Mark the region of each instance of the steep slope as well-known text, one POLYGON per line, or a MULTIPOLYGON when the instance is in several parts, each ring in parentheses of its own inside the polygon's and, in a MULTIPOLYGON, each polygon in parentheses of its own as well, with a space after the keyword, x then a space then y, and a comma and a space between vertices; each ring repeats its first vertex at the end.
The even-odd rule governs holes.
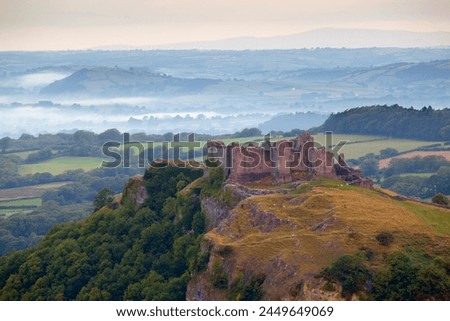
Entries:
POLYGON ((246 299, 285 300, 317 300, 341 298, 338 285, 335 290, 326 290, 327 280, 318 277, 321 271, 343 255, 353 254, 361 251, 371 257, 367 264, 371 271, 378 271, 383 267, 386 256, 397 251, 419 251, 448 258, 450 253, 450 210, 394 198, 381 191, 345 185, 340 181, 322 181, 303 184, 286 194, 255 195, 240 201, 217 227, 206 234, 206 239, 211 250, 209 265, 206 271, 194 277, 188 288, 188 299, 201 300, 239 299, 246 295, 246 299), (394 241, 387 246, 379 242, 386 234, 394 241))
POLYGON ((57 226, 51 230, 41 243, 28 250, 16 252, 0 259, 0 300, 183 300, 190 273, 198 268, 201 258, 199 243, 205 226, 198 199, 195 195, 185 194, 176 197, 177 191, 202 174, 201 170, 168 166, 164 168, 152 168, 146 171, 144 177, 137 177, 131 180, 126 187, 122 198, 118 197, 107 206, 94 213, 85 221, 57 226))
POLYGON ((105 206, 84 221, 57 226, 35 247, 0 258, 0 300, 286 300, 320 300, 348 298, 405 299, 447 299, 450 287, 450 210, 404 199, 383 191, 350 186, 339 180, 318 180, 278 186, 267 185, 247 186, 224 184, 223 169, 208 169, 203 177, 203 170, 174 166, 148 168, 144 176, 131 179, 120 196, 105 202, 105 206), (389 278, 390 272, 383 273, 394 262, 409 262, 408 254, 414 264, 405 264, 415 268, 407 273, 405 284, 415 288, 408 292, 422 294, 409 297, 397 293, 389 278), (354 281, 354 271, 361 271, 361 275, 354 281), (396 254, 397 260, 389 259, 396 254))

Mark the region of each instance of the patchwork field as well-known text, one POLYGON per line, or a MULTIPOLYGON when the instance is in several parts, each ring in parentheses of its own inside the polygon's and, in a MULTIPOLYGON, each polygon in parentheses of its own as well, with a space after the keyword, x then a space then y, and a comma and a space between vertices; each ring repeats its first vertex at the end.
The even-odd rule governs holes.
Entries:
POLYGON ((59 182, 55 183, 36 185, 29 186, 14 188, 4 189, 0 189, 0 202, 7 201, 22 199, 38 198, 42 196, 45 191, 57 189, 61 187, 70 183, 71 182, 59 182))
POLYGON ((41 198, 31 198, 29 199, 23 199, 7 201, 0 201, 0 216, 8 216, 16 214, 26 214, 31 212, 37 207, 41 206, 42 202, 41 198))
POLYGON ((34 164, 29 164, 21 165, 19 171, 21 175, 40 173, 48 172, 54 175, 62 174, 64 171, 80 169, 87 171, 100 167, 102 163, 102 159, 95 157, 59 157, 46 161, 34 164))
POLYGON ((26 214, 32 212, 34 208, 41 206, 42 202, 41 197, 45 191, 55 190, 71 182, 60 182, 56 183, 36 185, 6 189, 0 189, 0 217, 5 217, 16 214, 26 214))
POLYGON ((404 154, 389 158, 381 160, 380 160, 379 164, 380 168, 384 168, 388 167, 390 161, 395 158, 412 158, 416 157, 437 156, 441 156, 445 157, 449 162, 450 160, 450 151, 415 151, 407 153, 404 154))

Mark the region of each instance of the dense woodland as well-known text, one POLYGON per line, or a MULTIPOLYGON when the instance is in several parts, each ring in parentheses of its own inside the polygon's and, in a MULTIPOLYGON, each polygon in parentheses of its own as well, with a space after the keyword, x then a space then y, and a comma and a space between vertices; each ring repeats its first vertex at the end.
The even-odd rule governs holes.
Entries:
POLYGON ((191 272, 204 268, 209 255, 200 251, 200 242, 205 229, 205 220, 200 207, 199 196, 194 193, 180 195, 176 192, 203 174, 201 170, 188 168, 169 167, 148 169, 145 174, 146 187, 151 196, 143 207, 137 207, 133 199, 124 197, 121 207, 115 210, 104 207, 94 213, 85 221, 57 226, 36 246, 28 250, 15 252, 0 259, 0 299, 5 300, 178 300, 184 300, 187 283, 191 272))
POLYGON ((387 106, 387 105, 378 106, 362 107, 349 109, 343 112, 330 115, 323 125, 315 129, 316 132, 331 131, 336 133, 349 134, 379 135, 381 136, 436 141, 442 140, 446 141, 450 141, 450 109, 434 110, 431 106, 423 108, 419 110, 412 108, 404 108, 398 105, 387 106))

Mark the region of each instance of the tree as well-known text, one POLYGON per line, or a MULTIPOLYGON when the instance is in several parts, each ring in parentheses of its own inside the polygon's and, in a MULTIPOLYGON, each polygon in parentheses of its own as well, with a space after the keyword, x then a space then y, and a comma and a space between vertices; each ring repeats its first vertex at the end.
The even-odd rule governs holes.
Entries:
POLYGON ((9 137, 5 137, 1 139, 0 140, 0 149, 2 149, 2 153, 5 153, 7 148, 9 148, 12 141, 13 140, 9 137))
POLYGON ((100 144, 102 144, 109 141, 116 141, 121 142, 122 140, 122 135, 119 130, 118 130, 114 128, 113 129, 109 129, 102 133, 97 136, 97 138, 100 144))
POLYGON ((450 140, 450 125, 446 125, 448 126, 443 127, 440 129, 440 133, 441 137, 445 140, 450 140))
POLYGON ((342 286, 342 295, 350 298, 352 294, 364 289, 365 283, 370 277, 370 273, 364 263, 364 259, 359 255, 344 255, 336 260, 332 265, 321 272, 321 276, 329 280, 334 280, 340 282, 342 286))
POLYGON ((378 161, 375 159, 367 159, 362 162, 361 161, 360 167, 361 171, 365 176, 376 177, 379 175, 379 168, 378 161))
POLYGON ((439 193, 435 195, 431 198, 432 203, 442 205, 448 206, 450 202, 448 198, 444 195, 440 193, 439 193))
POLYGON ((112 202, 114 193, 113 191, 107 188, 103 188, 97 195, 94 200, 93 203, 93 204, 95 207, 95 211, 96 211, 108 204, 112 202))
POLYGON ((380 158, 383 158, 381 159, 392 157, 398 155, 399 151, 393 148, 387 148, 385 149, 380 150, 380 158))
POLYGON ((239 132, 236 133, 232 136, 235 138, 252 137, 257 136, 261 136, 261 130, 257 128, 246 128, 239 132))

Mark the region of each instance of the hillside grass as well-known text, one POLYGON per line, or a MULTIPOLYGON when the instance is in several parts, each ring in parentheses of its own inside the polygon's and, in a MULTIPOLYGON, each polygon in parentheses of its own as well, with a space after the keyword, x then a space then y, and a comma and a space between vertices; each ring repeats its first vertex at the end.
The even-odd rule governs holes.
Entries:
MULTIPOLYGON (((440 255, 447 250, 450 239, 450 210, 406 201, 397 200, 379 190, 366 189, 354 186, 348 186, 341 181, 323 179, 304 184, 290 194, 285 195, 277 194, 250 197, 239 203, 232 211, 232 216, 218 228, 207 233, 206 237, 218 248, 228 247, 237 267, 252 267, 251 269, 271 276, 271 281, 288 287, 329 265, 341 255, 350 254, 363 250, 374 253, 369 265, 374 269, 382 267, 385 255, 406 248, 413 248, 440 255), (375 237, 382 232, 394 235, 394 242, 388 246, 382 246, 375 237), (280 272, 280 266, 290 267, 297 277, 289 280, 281 279, 287 272, 280 272)), ((277 289, 272 296, 277 299, 277 289)))
POLYGON ((437 233, 450 235, 450 210, 441 209, 435 206, 429 205, 429 206, 408 201, 401 204, 414 213, 419 217, 437 233))
POLYGON ((87 171, 98 168, 102 165, 102 158, 94 157, 60 157, 34 164, 30 164, 20 165, 19 170, 19 174, 23 175, 48 172, 53 175, 61 174, 66 171, 71 170, 81 169, 87 171))

